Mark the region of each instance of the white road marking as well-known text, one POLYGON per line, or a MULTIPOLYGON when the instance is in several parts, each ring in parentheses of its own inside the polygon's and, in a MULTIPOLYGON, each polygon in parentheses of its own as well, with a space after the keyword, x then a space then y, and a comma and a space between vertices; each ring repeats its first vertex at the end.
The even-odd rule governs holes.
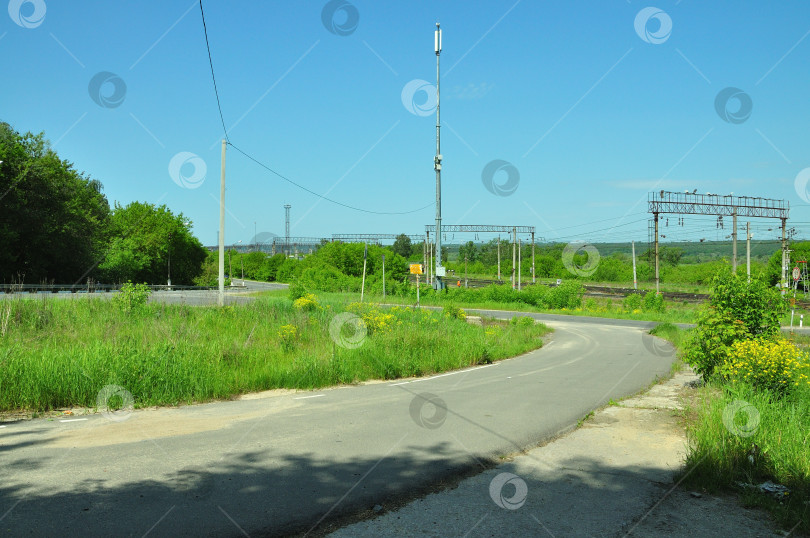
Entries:
POLYGON ((0 428, 5 428, 8 426, 2 425, 0 425, 0 428))
POLYGON ((77 418, 75 419, 68 419, 60 420, 60 422, 65 423, 69 422, 84 421, 89 420, 86 418, 77 418))
POLYGON ((397 386, 414 383, 426 381, 443 377, 454 375, 461 373, 466 373, 475 370, 485 368, 492 366, 496 366, 500 363, 494 363, 467 369, 447 373, 425 378, 424 378, 392 384, 388 386, 397 386))
POLYGON ((323 394, 318 394, 320 395, 315 395, 299 397, 293 399, 299 400, 302 399, 316 398, 326 396, 323 394))

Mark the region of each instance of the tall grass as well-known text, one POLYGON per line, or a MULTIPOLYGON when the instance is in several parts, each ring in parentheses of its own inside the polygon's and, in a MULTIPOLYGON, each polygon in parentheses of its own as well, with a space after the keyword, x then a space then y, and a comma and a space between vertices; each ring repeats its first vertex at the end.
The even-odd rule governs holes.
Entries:
POLYGON ((94 407, 99 390, 106 385, 120 385, 134 396, 136 406, 169 405, 227 398, 247 392, 279 388, 311 388, 434 373, 509 357, 540 347, 547 328, 539 324, 529 327, 490 324, 477 326, 433 312, 401 308, 393 313, 394 323, 370 333, 356 350, 339 347, 330 337, 329 326, 336 313, 346 310, 346 301, 329 301, 308 312, 294 307, 289 298, 259 298, 248 305, 224 308, 150 304, 127 312, 112 302, 88 299, 64 300, 20 299, 0 301, 0 319, 7 319, 0 340, 0 411, 19 410, 41 411, 74 406, 94 407), (282 326, 293 326, 294 338, 283 341, 282 326))
POLYGON ((760 493, 743 489, 746 503, 767 507, 783 526, 805 533, 810 532, 810 458, 810 390, 803 389, 781 397, 769 391, 756 389, 744 384, 729 385, 710 385, 699 393, 699 398, 691 411, 691 419, 687 429, 689 448, 686 464, 686 484, 698 486, 714 491, 730 488, 741 489, 740 484, 760 484, 768 479, 791 488, 791 493, 778 501, 760 493))

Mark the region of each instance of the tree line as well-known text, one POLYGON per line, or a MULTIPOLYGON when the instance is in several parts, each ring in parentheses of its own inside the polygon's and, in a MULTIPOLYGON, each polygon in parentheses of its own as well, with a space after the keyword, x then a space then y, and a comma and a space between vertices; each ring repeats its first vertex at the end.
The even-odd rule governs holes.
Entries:
POLYGON ((111 208, 101 182, 75 169, 72 163, 59 157, 42 134, 19 133, 6 123, 0 122, 0 252, 0 282, 44 283, 49 282, 83 284, 89 280, 111 283, 130 281, 158 284, 166 282, 171 260, 171 280, 177 284, 191 284, 200 273, 206 254, 202 244, 191 232, 192 223, 181 214, 175 214, 164 205, 136 202, 123 206, 117 203, 111 208))

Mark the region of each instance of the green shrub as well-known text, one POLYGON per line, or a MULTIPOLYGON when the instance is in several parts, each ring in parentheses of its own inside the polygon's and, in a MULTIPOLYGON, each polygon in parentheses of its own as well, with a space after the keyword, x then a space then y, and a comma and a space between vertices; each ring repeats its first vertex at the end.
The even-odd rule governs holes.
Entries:
POLYGON ((307 292, 306 288, 301 281, 297 280, 290 284, 288 288, 289 298, 293 301, 305 296, 309 292, 307 292))
POLYGON ((642 304, 641 305, 641 309, 645 312, 664 312, 665 308, 663 295, 653 292, 649 292, 644 295, 642 304))
POLYGON ((772 289, 759 279, 755 278, 748 282, 746 277, 731 273, 728 268, 724 268, 715 276, 708 309, 699 315, 698 326, 686 347, 684 356, 685 362, 693 366, 705 379, 710 378, 715 374, 717 368, 725 361, 730 348, 736 341, 758 338, 772 339, 780 331, 780 317, 787 306, 776 290, 772 289))
POLYGON ((545 297, 546 308, 559 309, 565 308, 572 309, 580 307, 582 302, 582 297, 584 294, 584 287, 579 282, 573 281, 566 281, 560 285, 549 289, 545 297))
POLYGON ((767 285, 761 280, 755 278, 748 282, 746 277, 731 273, 728 269, 720 271, 713 281, 713 285, 710 297, 710 305, 723 312, 727 312, 735 319, 742 321, 751 337, 777 334, 780 329, 780 317, 786 310, 786 304, 778 291, 767 285))
POLYGON ((462 309, 454 305, 446 305, 443 309, 444 315, 453 319, 466 320, 466 312, 462 309))
POLYGON ((699 314, 698 326, 685 346, 684 361, 692 366, 698 374, 707 379, 713 376, 716 370, 725 360, 730 346, 735 342, 746 338, 748 334, 743 322, 733 318, 729 313, 717 311, 714 307, 699 314))
POLYGON ((625 297, 623 301, 623 305, 625 309, 630 311, 637 310, 641 309, 643 300, 641 295, 636 293, 632 293, 625 297))
POLYGON ((535 322, 534 318, 526 316, 515 316, 510 319, 510 324, 520 327, 525 327, 534 326, 535 322))
POLYGON ((151 289, 145 284, 133 284, 130 280, 122 285, 119 293, 113 297, 112 301, 123 310, 128 312, 142 307, 146 304, 151 293, 151 289))

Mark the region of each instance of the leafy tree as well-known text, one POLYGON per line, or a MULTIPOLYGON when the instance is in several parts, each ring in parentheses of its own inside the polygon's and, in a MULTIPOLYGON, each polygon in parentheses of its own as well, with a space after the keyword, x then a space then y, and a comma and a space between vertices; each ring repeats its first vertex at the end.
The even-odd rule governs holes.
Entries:
MULTIPOLYGON (((684 254, 684 250, 679 247, 671 247, 659 244, 659 264, 662 265, 667 264, 674 267, 679 264, 684 254)), ((653 248, 651 248, 639 255, 639 259, 654 264, 655 256, 655 252, 653 248)))
POLYGON ((112 238, 103 263, 99 267, 106 278, 118 282, 128 280, 151 283, 166 283, 170 269, 173 284, 191 284, 202 272, 202 264, 208 255, 199 240, 190 233, 191 223, 182 214, 174 215, 165 205, 157 206, 147 203, 133 202, 126 206, 116 203, 110 222, 110 231, 112 238))
POLYGON ((461 263, 466 259, 469 263, 473 263, 479 259, 479 255, 478 250, 476 246, 473 241, 469 241, 459 247, 459 252, 458 259, 461 263))
MULTIPOLYGON (((798 242, 790 245, 790 257, 791 261, 788 266, 788 275, 789 283, 792 283, 790 272, 793 268, 797 266, 797 261, 810 261, 810 242, 798 242)), ((782 251, 781 248, 775 251, 769 259, 767 273, 768 277, 768 281, 771 285, 775 285, 781 282, 782 251)))
POLYGON ((486 266, 497 266, 497 239, 492 239, 492 240, 482 245, 479 250, 479 256, 478 260, 482 262, 486 266))
POLYGON ((663 262, 674 267, 678 265, 684 253, 683 249, 679 247, 666 247, 659 248, 659 255, 663 262))
POLYGON ((59 158, 42 134, 19 133, 5 123, 0 123, 0 189, 0 279, 6 282, 21 277, 27 282, 50 280, 62 282, 75 282, 97 274, 96 267, 107 239, 106 231, 110 216, 110 209, 100 183, 75 170, 72 164, 59 158))
POLYGON ((412 252, 412 243, 410 238, 405 234, 399 234, 396 238, 394 243, 392 247, 393 252, 401 256, 406 259, 410 257, 412 252))

